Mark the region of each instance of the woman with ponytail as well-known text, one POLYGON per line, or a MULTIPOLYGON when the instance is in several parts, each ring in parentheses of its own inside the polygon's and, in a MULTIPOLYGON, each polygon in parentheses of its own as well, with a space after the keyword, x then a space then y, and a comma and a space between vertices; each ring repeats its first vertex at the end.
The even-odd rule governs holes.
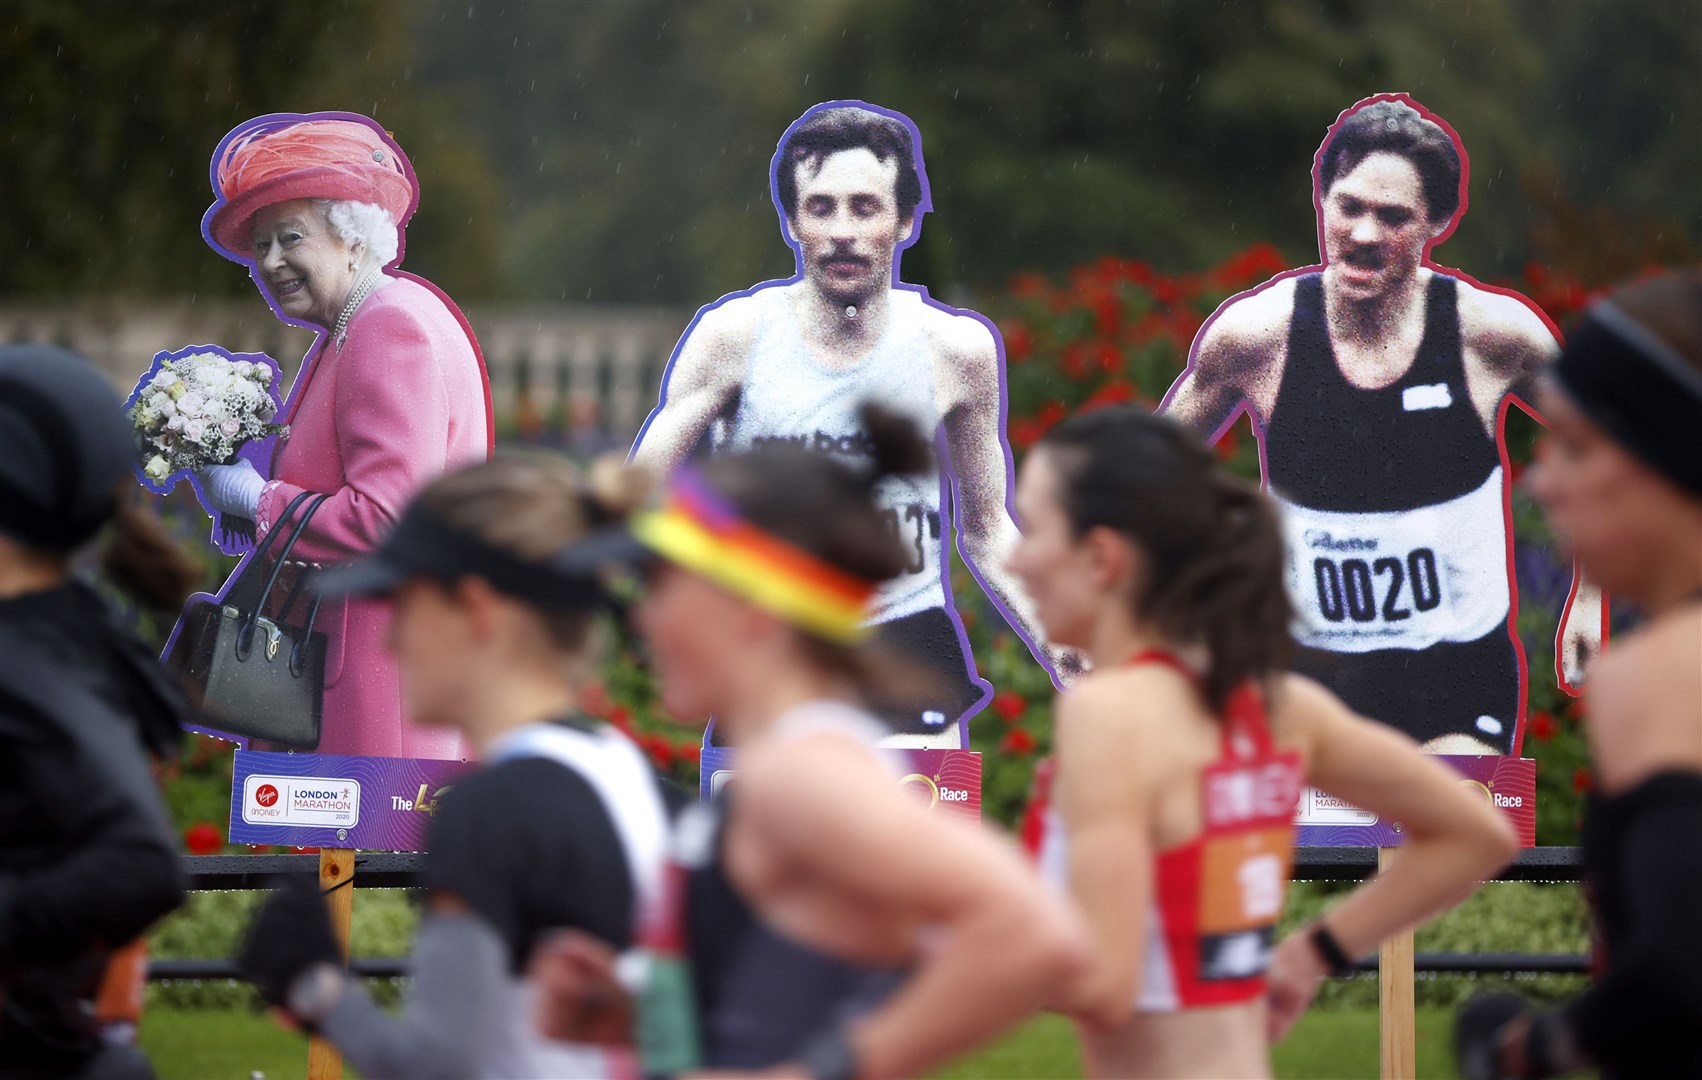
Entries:
POLYGON ((711 714, 740 753, 740 769, 715 805, 692 808, 677 827, 662 902, 646 912, 642 951, 620 961, 564 941, 548 958, 559 1025, 586 1021, 619 994, 614 975, 636 996, 638 1041, 645 1074, 670 1076, 704 1070, 759 1070, 821 1078, 915 1075, 992 1037, 1056 997, 1083 958, 1075 922, 1030 874, 1015 850, 978 827, 927 807, 899 784, 900 772, 875 746, 884 731, 870 706, 914 689, 900 659, 870 652, 864 609, 879 585, 903 569, 907 555, 871 497, 878 481, 930 467, 927 448, 911 422, 869 406, 860 415, 869 458, 854 469, 832 456, 783 445, 719 457, 677 474, 661 509, 635 517, 631 532, 654 566, 637 615, 669 714, 689 722, 711 714))
POLYGON ((182 704, 147 645, 116 622, 104 599, 73 574, 73 561, 104 529, 108 534, 102 560, 112 582, 146 608, 175 613, 192 586, 196 573, 153 518, 134 504, 132 435, 118 395, 86 360, 56 347, 24 345, 0 348, 0 1077, 151 1075, 142 1052, 102 1029, 93 1004, 114 953, 181 902, 183 885, 173 832, 150 775, 149 758, 176 755, 182 704))
POLYGON ((1514 855, 1515 837, 1496 811, 1458 785, 1457 777, 1392 728, 1355 716, 1318 684, 1283 672, 1291 650, 1281 534, 1267 499, 1222 471, 1209 451, 1176 424, 1133 408, 1110 408, 1073 418, 1048 433, 1023 464, 1016 499, 1025 532, 1009 564, 1033 599, 1048 640, 1086 651, 1094 672, 1062 695, 1055 716, 1057 759, 1041 857, 1048 876, 1068 887, 1095 938, 1095 963, 1069 995, 1091 1076, 1233 1077, 1270 1075, 1268 1042, 1281 1038, 1304 1011, 1324 974, 1346 974, 1384 939, 1453 905, 1514 855), (1406 843, 1388 869, 1275 949, 1269 948, 1288 884, 1296 801, 1307 784, 1404 825, 1406 843))

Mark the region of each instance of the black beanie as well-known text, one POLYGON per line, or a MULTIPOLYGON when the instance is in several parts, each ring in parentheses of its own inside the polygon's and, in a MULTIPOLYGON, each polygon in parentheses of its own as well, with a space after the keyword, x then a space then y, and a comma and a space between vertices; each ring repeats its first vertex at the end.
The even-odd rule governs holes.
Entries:
POLYGON ((35 344, 0 346, 0 532, 34 547, 57 552, 71 552, 93 536, 111 515, 113 489, 132 467, 136 456, 134 436, 120 398, 104 376, 83 357, 59 347, 35 344))

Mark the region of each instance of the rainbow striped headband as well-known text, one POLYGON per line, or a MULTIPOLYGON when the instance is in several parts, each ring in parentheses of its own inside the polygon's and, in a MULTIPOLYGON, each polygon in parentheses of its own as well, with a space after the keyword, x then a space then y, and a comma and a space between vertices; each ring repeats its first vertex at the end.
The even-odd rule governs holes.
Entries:
POLYGON ((712 492, 692 470, 682 470, 671 484, 663 508, 635 516, 630 532, 643 545, 663 557, 706 578, 795 625, 835 642, 854 644, 868 636, 864 621, 876 584, 847 573, 743 520, 732 507, 712 492))

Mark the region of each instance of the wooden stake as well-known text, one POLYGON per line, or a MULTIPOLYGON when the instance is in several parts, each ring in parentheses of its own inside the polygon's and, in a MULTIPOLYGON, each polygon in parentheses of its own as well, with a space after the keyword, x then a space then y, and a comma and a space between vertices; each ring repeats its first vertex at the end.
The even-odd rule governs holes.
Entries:
MULTIPOLYGON (((1379 949, 1380 1017, 1380 1074, 1383 1080, 1414 1080, 1416 1076, 1416 1027, 1414 981, 1414 934, 1409 930, 1386 941, 1379 949)), ((1398 848, 1379 849, 1379 867, 1386 868, 1398 848)))
MULTIPOLYGON (((320 890, 324 892, 331 921, 346 966, 349 957, 353 896, 353 878, 355 871, 355 850, 322 848, 320 853, 319 880, 320 890)), ((342 1080, 343 1062, 340 1054, 334 1046, 319 1036, 312 1036, 309 1043, 308 1080, 342 1080)))

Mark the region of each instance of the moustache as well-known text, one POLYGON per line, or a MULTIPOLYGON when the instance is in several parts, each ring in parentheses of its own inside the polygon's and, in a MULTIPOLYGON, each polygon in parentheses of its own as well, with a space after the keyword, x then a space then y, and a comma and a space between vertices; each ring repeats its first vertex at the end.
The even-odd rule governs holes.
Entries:
POLYGON ((835 251, 821 256, 817 261, 817 266, 825 266, 836 263, 851 263, 861 269, 867 269, 872 265, 872 261, 867 257, 857 255, 847 251, 835 251))

